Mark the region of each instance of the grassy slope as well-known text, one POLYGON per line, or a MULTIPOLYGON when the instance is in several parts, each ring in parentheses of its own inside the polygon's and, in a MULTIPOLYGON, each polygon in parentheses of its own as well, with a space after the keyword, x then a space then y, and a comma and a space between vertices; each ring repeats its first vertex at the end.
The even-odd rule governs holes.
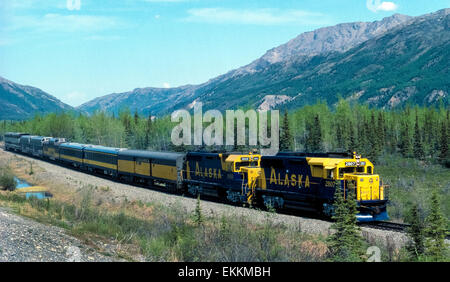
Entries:
POLYGON ((441 208, 448 220, 450 217, 450 170, 440 165, 429 164, 413 159, 407 159, 390 155, 386 155, 380 158, 379 164, 375 167, 375 172, 380 175, 384 182, 390 185, 389 191, 390 205, 388 209, 391 219, 396 220, 401 220, 406 213, 410 203, 419 203, 419 206, 426 214, 429 209, 429 201, 432 189, 439 189, 441 197, 441 208))

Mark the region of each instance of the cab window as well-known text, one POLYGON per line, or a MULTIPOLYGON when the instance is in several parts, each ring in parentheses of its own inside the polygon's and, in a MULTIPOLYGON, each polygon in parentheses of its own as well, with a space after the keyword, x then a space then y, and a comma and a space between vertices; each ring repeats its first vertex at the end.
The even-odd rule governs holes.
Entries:
POLYGON ((370 166, 367 167, 367 172, 368 174, 372 174, 372 167, 370 166))
POLYGON ((241 167, 246 167, 250 165, 250 162, 246 161, 248 162, 236 162, 235 165, 235 169, 236 171, 240 170, 241 167))
POLYGON ((347 167, 345 168, 340 168, 339 171, 339 178, 343 178, 344 174, 347 173, 353 173, 355 172, 355 168, 353 167, 347 167))
POLYGON ((364 173, 364 167, 357 167, 356 170, 356 172, 363 173, 364 173))
POLYGON ((327 171, 326 169, 327 175, 327 179, 333 179, 334 177, 334 169, 328 169, 327 171))

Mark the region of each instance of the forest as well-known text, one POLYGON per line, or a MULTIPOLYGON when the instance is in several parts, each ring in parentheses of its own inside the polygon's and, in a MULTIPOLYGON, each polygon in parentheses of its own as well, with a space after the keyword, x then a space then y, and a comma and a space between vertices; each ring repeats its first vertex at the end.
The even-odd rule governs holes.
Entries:
MULTIPOLYGON (((332 109, 324 102, 318 102, 289 112, 280 110, 280 150, 288 150, 314 152, 329 151, 354 151, 376 163, 380 156, 393 154, 408 158, 412 158, 429 163, 449 165, 448 141, 450 124, 449 109, 444 106, 432 107, 406 106, 402 109, 390 110, 370 108, 366 105, 352 104, 342 98, 332 109)), ((97 112, 90 116, 73 112, 52 113, 44 116, 36 115, 32 119, 21 121, 0 121, 0 135, 9 131, 20 131, 42 136, 64 137, 73 142, 102 145, 121 148, 143 149, 168 151, 209 150, 246 151, 257 148, 246 146, 205 147, 201 146, 173 146, 170 138, 172 129, 177 124, 172 122, 169 115, 159 117, 141 116, 136 112, 132 113, 129 109, 123 109, 117 116, 103 112, 97 112)), ((204 122, 204 127, 209 126, 204 122)))

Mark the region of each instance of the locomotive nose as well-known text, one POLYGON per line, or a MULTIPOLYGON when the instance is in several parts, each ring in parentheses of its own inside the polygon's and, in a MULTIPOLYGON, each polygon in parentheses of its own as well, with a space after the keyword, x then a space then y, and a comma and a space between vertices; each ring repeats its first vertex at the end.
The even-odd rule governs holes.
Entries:
POLYGON ((356 185, 356 196, 358 203, 359 208, 359 212, 357 216, 358 221, 362 222, 367 221, 379 221, 388 219, 386 208, 386 202, 383 185, 381 185, 379 175, 350 175, 349 177, 356 185))

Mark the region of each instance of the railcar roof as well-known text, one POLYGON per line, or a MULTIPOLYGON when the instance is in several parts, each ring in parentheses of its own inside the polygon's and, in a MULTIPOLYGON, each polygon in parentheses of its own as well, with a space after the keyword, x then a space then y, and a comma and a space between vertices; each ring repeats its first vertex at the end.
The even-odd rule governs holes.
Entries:
POLYGON ((288 156, 307 157, 326 158, 341 158, 345 159, 352 158, 353 156, 354 155, 348 152, 333 152, 317 153, 297 152, 280 152, 275 156, 288 156))
POLYGON ((180 158, 185 156, 186 155, 182 153, 168 152, 160 152, 141 150, 123 150, 119 152, 119 156, 128 156, 155 159, 176 160, 180 158))
POLYGON ((8 132, 4 134, 6 135, 4 136, 11 137, 19 137, 27 135, 31 135, 27 133, 20 133, 12 132, 8 132))
POLYGON ((24 138, 25 139, 31 139, 37 136, 31 135, 22 135, 24 136, 20 136, 20 139, 24 138))
POLYGON ((219 153, 205 152, 188 152, 187 154, 191 156, 203 156, 218 157, 219 155, 219 153))
POLYGON ((108 147, 96 145, 86 145, 86 147, 84 147, 85 151, 103 152, 108 153, 116 153, 120 150, 123 150, 119 148, 108 147))
POLYGON ((31 139, 34 140, 41 140, 46 138, 50 138, 51 137, 39 136, 31 136, 31 139))
POLYGON ((78 143, 74 143, 66 142, 68 143, 64 143, 60 144, 60 147, 74 148, 78 149, 82 149, 87 145, 78 143))

